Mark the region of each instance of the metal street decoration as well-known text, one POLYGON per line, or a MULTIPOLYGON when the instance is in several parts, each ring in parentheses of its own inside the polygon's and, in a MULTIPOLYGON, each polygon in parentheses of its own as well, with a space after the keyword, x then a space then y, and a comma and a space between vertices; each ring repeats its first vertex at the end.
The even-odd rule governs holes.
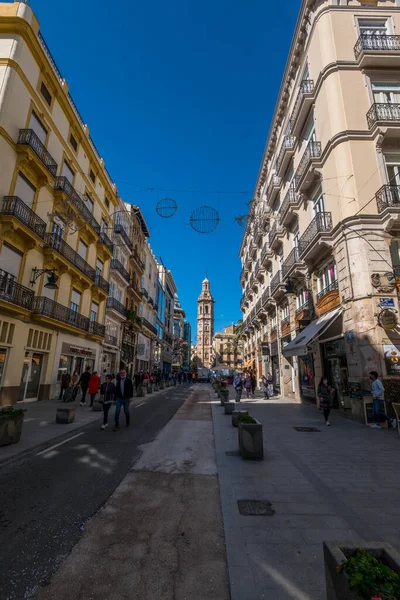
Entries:
POLYGON ((178 207, 176 201, 171 198, 164 198, 157 203, 156 207, 156 211, 159 216, 163 218, 171 218, 176 212, 178 207))
POLYGON ((378 316, 378 324, 386 330, 392 330, 396 328, 398 323, 398 318, 395 311, 388 309, 383 309, 378 316))
POLYGON ((197 232, 203 234, 208 234, 213 232, 218 227, 220 220, 219 213, 215 208, 207 206, 201 206, 193 211, 190 216, 190 224, 193 229, 197 232))

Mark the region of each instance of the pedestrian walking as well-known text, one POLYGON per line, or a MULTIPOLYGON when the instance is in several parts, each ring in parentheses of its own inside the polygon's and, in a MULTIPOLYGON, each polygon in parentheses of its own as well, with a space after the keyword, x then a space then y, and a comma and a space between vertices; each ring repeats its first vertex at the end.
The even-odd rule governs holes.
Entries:
POLYGON ((84 373, 81 375, 80 380, 80 384, 82 392, 82 396, 80 404, 82 406, 84 406, 87 392, 88 390, 89 382, 91 375, 90 371, 90 367, 87 367, 84 373))
POLYGON ((107 373, 107 369, 103 369, 103 370, 100 376, 101 384, 103 384, 106 380, 107 373))
POLYGON ((119 419, 121 408, 123 407, 125 415, 126 421, 126 426, 128 427, 130 423, 130 414, 129 409, 130 401, 133 396, 133 385, 132 380, 128 377, 125 369, 121 369, 117 382, 115 394, 116 402, 115 420, 115 424, 114 431, 119 430, 119 419))
POLYGON ((104 430, 108 425, 108 414, 114 400, 116 391, 116 387, 112 380, 111 375, 105 375, 105 382, 101 384, 100 393, 100 401, 103 407, 103 423, 100 429, 104 430))
POLYGON ((89 381, 88 389, 90 396, 90 407, 92 407, 96 396, 99 390, 101 385, 101 381, 100 377, 97 372, 98 371, 94 371, 89 381))
POLYGON ((251 377, 251 381, 252 397, 254 398, 256 388, 257 384, 257 380, 255 375, 253 372, 250 377, 251 377))
POLYGON ((395 428, 396 426, 396 419, 392 419, 385 414, 384 407, 384 395, 385 389, 381 381, 380 381, 378 373, 375 371, 371 371, 369 375, 372 382, 373 410, 374 423, 371 428, 381 428, 380 424, 382 420, 386 421, 390 424, 395 428))
POLYGON ((264 399, 266 400, 268 397, 268 384, 267 380, 265 376, 264 377, 263 375, 261 384, 263 395, 264 393, 264 399))
POLYGON ((238 374, 237 374, 234 379, 233 384, 236 394, 235 402, 240 402, 241 400, 242 393, 243 389, 243 384, 242 377, 238 374))
POLYGON ((268 372, 266 377, 267 385, 267 390, 268 398, 269 398, 273 397, 274 393, 273 386, 273 378, 270 372, 268 372))
POLYGON ((252 383, 250 374, 247 374, 245 378, 244 385, 244 387, 246 391, 246 398, 248 399, 251 397, 252 383))
POLYGON ((60 390, 59 399, 61 401, 65 401, 65 399, 63 399, 65 392, 70 385, 71 381, 71 375, 67 372, 62 375, 61 380, 61 386, 60 390))
POLYGON ((147 393, 148 386, 150 381, 149 374, 150 373, 146 372, 143 377, 143 385, 145 388, 147 393))
POLYGON ((334 389, 329 386, 327 378, 323 376, 320 382, 317 390, 320 406, 322 408, 325 420, 325 425, 330 426, 331 424, 329 418, 333 393, 334 389))
POLYGON ((72 376, 71 381, 72 388, 73 390, 72 397, 72 401, 75 401, 79 390, 80 377, 78 371, 75 371, 72 376))

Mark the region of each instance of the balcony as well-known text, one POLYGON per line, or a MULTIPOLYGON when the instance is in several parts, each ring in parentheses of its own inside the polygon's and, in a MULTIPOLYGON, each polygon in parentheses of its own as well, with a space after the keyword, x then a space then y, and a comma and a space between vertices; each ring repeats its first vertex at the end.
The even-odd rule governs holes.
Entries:
POLYGON ((109 282, 104 279, 100 274, 101 273, 96 273, 95 280, 95 285, 105 292, 108 296, 109 290, 109 282))
POLYGON ((39 238, 43 239, 46 231, 46 223, 17 196, 5 196, 2 202, 0 212, 2 222, 6 221, 15 223, 16 228, 31 239, 35 237, 31 235, 31 231, 39 238), (21 224, 24 227, 20 227, 21 224))
POLYGON ((130 250, 133 251, 133 243, 125 229, 122 224, 118 223, 115 223, 114 228, 114 233, 120 235, 130 250))
POLYGON ((141 274, 144 270, 144 264, 136 250, 133 250, 131 257, 134 261, 134 262, 138 269, 141 274))
POLYGON ((283 237, 284 232, 284 228, 276 221, 275 222, 271 228, 271 229, 268 236, 268 241, 269 245, 272 249, 278 246, 280 242, 279 238, 283 237))
POLYGON ((272 206, 281 186, 282 180, 281 178, 274 174, 272 176, 267 188, 266 195, 267 205, 272 206))
POLYGON ((130 279, 129 273, 118 259, 112 259, 111 264, 111 268, 115 270, 129 283, 130 279))
POLYGON ((142 318, 142 324, 150 331, 155 335, 157 335, 157 328, 144 318, 142 318))
POLYGON ((317 295, 317 306, 326 295, 330 294, 330 293, 338 290, 338 280, 335 280, 330 284, 320 291, 317 295))
POLYGON ((262 264, 260 259, 258 259, 255 266, 255 277, 260 280, 263 278, 264 274, 264 268, 262 264))
POLYGON ((396 125, 396 126, 400 124, 400 104, 390 103, 374 103, 368 112, 366 116, 369 129, 371 129, 374 125, 379 124, 396 125))
POLYGON ((32 314, 33 316, 49 318, 58 323, 62 323, 61 327, 69 329, 70 327, 74 327, 83 331, 88 332, 89 330, 89 318, 77 312, 46 297, 35 297, 33 305, 32 314))
POLYGON ((400 35, 378 35, 362 33, 354 47, 354 52, 355 58, 358 62, 360 68, 373 67, 384 67, 391 68, 400 66, 400 35))
POLYGON ((271 262, 273 257, 274 253, 272 249, 267 242, 263 247, 261 254, 261 262, 264 266, 271 262))
POLYGON ((282 334, 286 334, 290 328, 290 317, 289 315, 281 319, 281 332, 282 334))
POLYGON ((100 235, 100 226, 94 217, 70 182, 66 177, 57 177, 55 181, 54 188, 55 191, 62 192, 66 196, 82 218, 84 223, 90 226, 95 231, 96 235, 100 235))
POLYGON ((295 173, 295 187, 297 192, 304 191, 308 189, 316 180, 316 175, 313 168, 314 163, 321 157, 321 143, 311 140, 308 144, 306 150, 305 150, 295 173))
POLYGON ((311 303, 308 301, 298 307, 295 312, 296 317, 302 313, 308 313, 309 310, 310 312, 311 307, 311 303))
POLYGON ((105 343, 112 346, 118 346, 118 338, 109 334, 106 331, 104 338, 104 343, 105 343))
POLYGON ((43 248, 56 251, 61 256, 94 283, 96 276, 96 270, 88 264, 81 256, 58 235, 54 233, 46 233, 44 239, 43 248))
POLYGON ((146 289, 142 287, 141 289, 141 293, 144 298, 148 299, 148 293, 146 289))
POLYGON ((301 261, 299 257, 299 249, 296 247, 291 250, 291 251, 286 259, 283 263, 282 268, 282 275, 285 280, 288 277, 295 266, 301 264, 301 261))
POLYGON ((273 296, 282 288, 283 284, 283 280, 282 271, 280 270, 279 269, 272 279, 270 284, 271 296, 273 296))
POLYGON ((114 247, 112 242, 105 232, 103 232, 105 231, 101 232, 98 241, 97 239, 97 244, 107 249, 107 253, 111 258, 113 254, 114 247))
POLYGON ((286 169, 294 153, 295 146, 296 142, 296 138, 291 135, 285 136, 277 158, 275 166, 275 171, 278 176, 282 176, 286 169))
POLYGON ((127 310, 125 306, 120 301, 115 298, 111 297, 108 297, 106 303, 106 308, 115 310, 117 312, 125 318, 127 317, 127 310))
POLYGON ((43 176, 49 180, 48 176, 49 172, 53 177, 56 177, 58 165, 47 150, 44 145, 36 134, 32 129, 20 129, 17 144, 17 151, 20 152, 21 150, 26 153, 32 167, 39 176, 43 176))
POLYGON ((375 196, 377 204, 378 213, 382 212, 388 208, 394 208, 400 211, 400 185, 390 185, 392 184, 382 186, 375 196))
POLYGON ((295 189, 295 185, 291 184, 287 192, 280 208, 279 215, 280 224, 283 226, 288 226, 296 217, 296 213, 293 212, 293 208, 297 201, 295 189))
POLYGON ((130 280, 129 284, 129 288, 136 296, 138 300, 141 300, 141 291, 137 284, 135 279, 132 277, 130 280))
POLYGON ((18 284, 15 277, 2 269, 0 269, 0 300, 8 303, 13 306, 8 307, 17 311, 15 312, 20 312, 20 308, 26 309, 28 311, 32 310, 34 295, 34 291, 22 285, 18 284))
POLYGON ((329 234, 332 230, 332 220, 331 213, 325 212, 317 213, 299 240, 299 257, 304 260, 315 254, 321 249, 320 246, 321 238, 329 238, 329 234))
POLYGON ((89 324, 89 328, 88 333, 93 336, 103 338, 105 337, 105 325, 99 323, 95 321, 90 321, 89 324))
POLYGON ((264 306, 269 302, 270 298, 270 289, 268 285, 267 287, 264 291, 262 295, 262 305, 264 306))
POLYGON ((303 80, 300 84, 299 91, 295 102, 290 121, 291 125, 291 132, 294 137, 298 137, 304 124, 304 122, 312 105, 314 98, 314 82, 311 80, 303 80))

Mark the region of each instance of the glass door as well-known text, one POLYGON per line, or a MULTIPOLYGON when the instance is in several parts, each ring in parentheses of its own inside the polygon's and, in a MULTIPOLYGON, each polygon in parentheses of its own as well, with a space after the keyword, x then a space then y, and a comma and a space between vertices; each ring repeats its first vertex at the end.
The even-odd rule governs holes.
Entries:
POLYGON ((38 353, 29 352, 25 352, 18 397, 18 402, 31 401, 37 400, 39 391, 41 374, 43 359, 43 355, 38 353))
POLYGON ((385 199, 391 204, 400 204, 400 155, 393 154, 391 155, 385 155, 385 160, 387 175, 388 185, 391 187, 386 188, 388 197, 385 199))

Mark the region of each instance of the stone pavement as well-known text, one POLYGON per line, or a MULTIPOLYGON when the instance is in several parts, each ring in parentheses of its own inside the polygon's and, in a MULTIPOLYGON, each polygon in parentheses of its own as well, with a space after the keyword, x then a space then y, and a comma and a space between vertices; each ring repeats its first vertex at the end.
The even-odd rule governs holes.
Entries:
POLYGON ((213 421, 232 600, 325 600, 324 573, 322 547, 322 541, 387 541, 400 551, 400 524, 398 507, 400 495, 400 438, 395 430, 372 430, 358 423, 332 414, 332 428, 325 427, 321 413, 314 407, 283 400, 263 401, 258 399, 240 405, 263 423, 265 457, 263 461, 243 461, 239 456, 227 456, 226 452, 238 450, 237 431, 231 425, 231 417, 225 415, 216 401, 213 406, 213 421), (275 512, 274 516, 240 516, 237 505, 238 499, 256 499, 270 501, 275 512), (296 432, 295 426, 319 428, 320 432, 296 432))

